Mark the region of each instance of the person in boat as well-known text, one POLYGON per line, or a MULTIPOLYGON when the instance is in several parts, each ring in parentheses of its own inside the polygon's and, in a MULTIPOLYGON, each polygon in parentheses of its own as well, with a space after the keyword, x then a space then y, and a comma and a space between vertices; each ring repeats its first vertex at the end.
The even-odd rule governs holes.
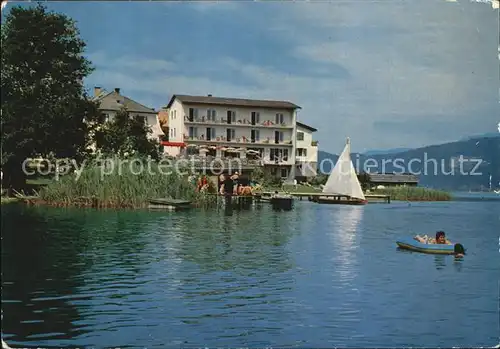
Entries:
POLYGON ((416 235, 414 238, 415 240, 425 244, 446 244, 451 245, 452 243, 448 240, 446 238, 445 232, 443 231, 438 231, 437 233, 436 231, 435 240, 434 238, 430 238, 426 235, 422 237, 420 235, 416 235))

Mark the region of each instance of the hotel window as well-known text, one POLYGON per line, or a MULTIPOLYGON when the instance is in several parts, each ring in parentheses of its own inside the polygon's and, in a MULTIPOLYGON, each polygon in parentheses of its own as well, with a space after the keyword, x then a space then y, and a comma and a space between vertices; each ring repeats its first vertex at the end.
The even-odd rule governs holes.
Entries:
POLYGON ((284 136, 283 132, 279 131, 275 131, 275 144, 279 144, 279 143, 284 141, 284 136))
POLYGON ((297 132, 297 135, 296 140, 299 141, 303 141, 304 139, 304 132, 297 132))
POLYGON ((270 160, 279 162, 280 161, 287 161, 288 159, 288 149, 279 149, 273 148, 271 149, 270 150, 270 160))
POLYGON ((281 177, 284 178, 288 177, 288 169, 284 168, 282 168, 281 171, 281 177))
POLYGON ((296 156, 305 156, 303 157, 307 156, 307 149, 303 148, 297 148, 296 152, 296 156))
POLYGON ((259 142, 260 140, 260 130, 251 130, 251 141, 252 143, 259 142))
POLYGON ((215 128, 212 128, 208 127, 210 128, 206 128, 206 140, 209 141, 214 140, 216 137, 216 133, 215 128))
POLYGON ((228 110, 227 113, 227 123, 230 124, 235 121, 236 121, 236 112, 234 111, 228 110))
POLYGON ((189 115, 188 120, 191 122, 196 121, 198 118, 198 109, 193 108, 189 108, 189 115))
POLYGON ((235 135, 235 129, 229 129, 229 127, 226 131, 226 133, 227 141, 231 141, 236 138, 235 135))
POLYGON ((174 110, 173 115, 173 119, 176 119, 176 110, 174 110))
POLYGON ((284 117, 282 113, 277 113, 276 116, 276 124, 280 125, 284 123, 284 117))
POLYGON ((207 120, 214 121, 215 121, 216 117, 216 110, 212 109, 208 109, 207 112, 207 120))
POLYGON ((188 133, 189 138, 194 139, 196 139, 198 136, 197 128, 195 127, 189 127, 189 135, 188 133))
POLYGON ((260 123, 260 113, 258 112, 251 112, 251 123, 252 125, 256 125, 260 123))

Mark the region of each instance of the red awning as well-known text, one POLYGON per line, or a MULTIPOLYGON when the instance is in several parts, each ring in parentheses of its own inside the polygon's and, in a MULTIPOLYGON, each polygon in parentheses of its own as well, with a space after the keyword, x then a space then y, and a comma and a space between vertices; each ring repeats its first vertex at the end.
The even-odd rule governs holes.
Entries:
POLYGON ((163 141, 162 140, 161 145, 166 146, 177 147, 181 147, 181 148, 186 146, 186 144, 182 142, 173 142, 163 141))

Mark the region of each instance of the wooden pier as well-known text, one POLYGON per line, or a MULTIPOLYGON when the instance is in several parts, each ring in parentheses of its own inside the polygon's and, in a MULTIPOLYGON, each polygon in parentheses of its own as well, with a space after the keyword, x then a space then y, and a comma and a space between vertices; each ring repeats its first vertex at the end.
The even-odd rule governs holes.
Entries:
MULTIPOLYGON (((313 198, 318 197, 334 197, 343 196, 336 194, 314 193, 308 192, 310 193, 302 192, 287 192, 286 194, 299 198, 301 201, 304 197, 312 201, 313 198)), ((370 194, 365 194, 365 198, 370 202, 383 202, 390 203, 391 201, 390 195, 370 194)), ((276 193, 266 191, 261 193, 263 197, 270 197, 276 193)))

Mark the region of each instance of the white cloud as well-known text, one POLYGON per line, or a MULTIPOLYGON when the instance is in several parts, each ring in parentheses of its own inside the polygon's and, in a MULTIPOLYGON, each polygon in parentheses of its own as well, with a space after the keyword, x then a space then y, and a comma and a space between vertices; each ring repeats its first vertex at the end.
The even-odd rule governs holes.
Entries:
POLYGON ((279 52, 283 59, 294 58, 317 71, 325 71, 323 75, 308 75, 299 71, 280 71, 270 66, 251 64, 235 57, 218 58, 206 62, 208 68, 195 76, 191 76, 189 62, 154 60, 137 56, 124 58, 108 57, 101 52, 91 56, 100 69, 91 77, 91 81, 106 82, 122 87, 124 93, 149 95, 154 107, 165 106, 171 94, 178 93, 289 100, 302 106, 300 113, 301 120, 319 129, 318 136, 320 143, 329 146, 323 150, 336 151, 342 147, 346 135, 353 139, 353 149, 414 146, 458 139, 466 133, 482 133, 486 124, 496 123, 496 115, 480 114, 489 107, 488 94, 496 99, 499 94, 494 81, 498 79, 497 43, 493 34, 487 30, 495 20, 482 6, 465 7, 423 0, 411 3, 395 1, 377 2, 243 4, 201 3, 191 4, 200 11, 236 10, 242 21, 254 24, 255 28, 266 28, 268 34, 290 44, 289 52, 279 52), (336 64, 349 71, 349 78, 335 79, 330 73, 336 64), (443 132, 426 133, 436 121, 443 132), (393 131, 388 134, 380 125, 393 126, 393 131), (490 43, 494 60, 486 53, 490 43), (152 73, 148 78, 144 79, 144 73, 152 73), (419 123, 425 124, 418 133, 419 123))
POLYGON ((139 73, 162 73, 174 71, 176 67, 175 63, 166 60, 154 59, 143 57, 137 55, 133 56, 126 56, 114 57, 108 56, 104 51, 91 53, 88 57, 95 65, 96 63, 98 69, 115 70, 123 70, 132 69, 134 74, 139 73))

